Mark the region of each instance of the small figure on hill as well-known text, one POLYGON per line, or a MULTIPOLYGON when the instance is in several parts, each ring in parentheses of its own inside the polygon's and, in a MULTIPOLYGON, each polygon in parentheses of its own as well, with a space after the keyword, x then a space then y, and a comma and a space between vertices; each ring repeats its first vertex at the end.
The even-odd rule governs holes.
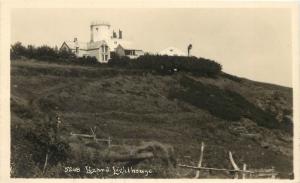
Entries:
POLYGON ((190 55, 190 51, 192 48, 192 44, 189 44, 188 47, 188 58, 190 55))

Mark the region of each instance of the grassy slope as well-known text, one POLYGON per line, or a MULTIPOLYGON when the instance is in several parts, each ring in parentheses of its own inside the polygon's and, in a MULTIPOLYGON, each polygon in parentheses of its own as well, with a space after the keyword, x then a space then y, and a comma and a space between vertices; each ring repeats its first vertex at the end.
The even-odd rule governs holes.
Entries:
MULTIPOLYGON (((39 113, 45 118, 57 111, 63 116, 63 127, 62 132, 67 139, 69 132, 88 133, 90 127, 97 126, 97 136, 102 137, 112 136, 114 144, 126 145, 131 144, 137 144, 147 141, 156 141, 173 146, 178 163, 196 164, 198 159, 201 141, 204 141, 206 145, 203 166, 226 168, 231 168, 227 155, 228 151, 232 151, 240 167, 245 163, 251 168, 269 168, 273 166, 280 172, 282 177, 286 177, 292 170, 292 136, 280 129, 270 129, 258 126, 256 122, 245 118, 235 121, 227 120, 211 113, 203 107, 199 107, 179 98, 170 98, 170 92, 179 88, 186 91, 180 82, 184 77, 188 77, 194 81, 211 88, 212 86, 221 91, 230 90, 236 92, 248 102, 260 109, 274 112, 279 122, 282 118, 281 112, 290 113, 292 106, 292 93, 291 89, 273 85, 260 83, 244 79, 234 80, 224 76, 215 79, 196 77, 181 73, 170 76, 161 76, 145 73, 107 68, 99 68, 52 64, 18 61, 20 62, 12 62, 12 75, 11 79, 12 125, 19 124, 25 127, 34 125, 33 117, 39 113)), ((177 176, 182 175, 185 171, 177 167, 177 176)), ((219 178, 227 175, 215 175, 219 178)))

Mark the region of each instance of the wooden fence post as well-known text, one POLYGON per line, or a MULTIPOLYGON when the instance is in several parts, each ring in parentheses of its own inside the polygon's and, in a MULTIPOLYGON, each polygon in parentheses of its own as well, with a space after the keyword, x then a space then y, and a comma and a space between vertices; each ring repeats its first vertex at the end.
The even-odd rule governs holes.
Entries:
POLYGON ((96 134, 95 133, 96 127, 94 127, 94 131, 91 127, 90 129, 92 133, 92 135, 95 141, 97 141, 96 134))
POLYGON ((196 171, 196 175, 195 178, 199 178, 199 175, 201 170, 212 171, 218 171, 233 172, 234 174, 234 179, 238 179, 240 174, 242 175, 242 179, 257 177, 259 178, 260 177, 276 179, 276 177, 278 174, 278 172, 276 172, 274 167, 273 167, 270 169, 248 169, 247 171, 247 166, 244 162, 243 165, 243 169, 241 170, 236 163, 233 158, 231 151, 229 151, 229 159, 233 167, 233 169, 218 168, 208 167, 202 166, 203 155, 204 151, 204 143, 202 142, 201 146, 201 150, 200 159, 198 165, 199 166, 195 166, 179 164, 178 166, 184 168, 193 169, 196 171))
MULTIPOLYGON (((246 177, 246 172, 243 172, 242 175, 242 179, 245 179, 246 177)), ((246 171, 246 166, 248 165, 244 164, 243 165, 243 171, 246 171)))
POLYGON ((232 154, 229 150, 229 158, 232 165, 234 169, 234 170, 238 170, 236 172, 234 172, 234 179, 238 179, 238 171, 239 169, 240 170, 236 163, 235 164, 234 160, 232 156, 232 154))
POLYGON ((47 166, 48 160, 48 153, 47 151, 45 161, 43 169, 43 174, 44 174, 47 166))
MULTIPOLYGON (((199 169, 202 165, 203 156, 204 148, 204 144, 202 141, 201 145, 201 149, 200 158, 198 164, 199 169)), ((200 170, 198 170, 197 169, 195 178, 198 179, 200 175, 200 170)))
POLYGON ((272 173, 271 178, 274 179, 276 178, 275 171, 274 167, 272 167, 272 173))

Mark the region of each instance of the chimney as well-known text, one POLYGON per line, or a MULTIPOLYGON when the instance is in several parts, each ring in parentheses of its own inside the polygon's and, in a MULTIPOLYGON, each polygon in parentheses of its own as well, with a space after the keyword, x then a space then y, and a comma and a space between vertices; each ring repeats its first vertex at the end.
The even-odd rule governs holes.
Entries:
POLYGON ((117 35, 115 31, 113 31, 113 38, 117 38, 117 35))
POLYGON ((123 31, 119 30, 119 39, 122 39, 122 32, 123 31))

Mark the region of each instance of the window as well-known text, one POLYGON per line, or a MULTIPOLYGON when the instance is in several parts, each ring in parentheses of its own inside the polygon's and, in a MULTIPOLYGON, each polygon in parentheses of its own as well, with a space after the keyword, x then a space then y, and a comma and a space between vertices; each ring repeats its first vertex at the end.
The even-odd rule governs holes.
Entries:
POLYGON ((75 53, 79 53, 79 47, 76 47, 76 49, 75 53))
POLYGON ((105 61, 109 60, 108 59, 108 55, 105 55, 105 61))
POLYGON ((107 53, 108 51, 108 46, 106 45, 102 45, 101 48, 102 53, 107 53))
POLYGON ((102 55, 102 59, 104 62, 105 58, 104 55, 102 55))
POLYGON ((98 32, 98 28, 96 28, 97 33, 98 32))

